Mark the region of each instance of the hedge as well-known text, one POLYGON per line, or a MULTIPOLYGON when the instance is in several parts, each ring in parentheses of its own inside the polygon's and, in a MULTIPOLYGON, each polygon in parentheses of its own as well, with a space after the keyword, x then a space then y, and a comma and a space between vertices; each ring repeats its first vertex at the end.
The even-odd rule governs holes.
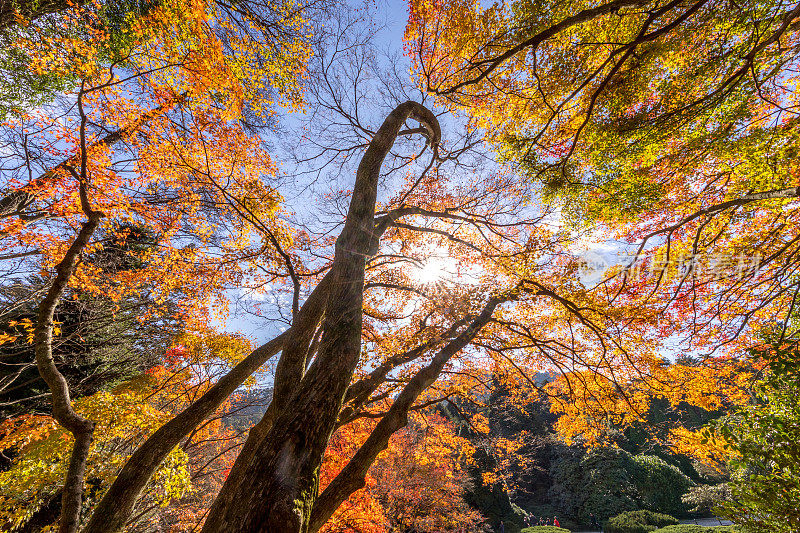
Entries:
POLYGON ((572 533, 567 529, 554 526, 533 526, 526 528, 522 529, 521 533, 572 533))
POLYGON ((671 525, 656 530, 652 533, 739 533, 739 529, 735 526, 702 526, 694 524, 679 524, 677 525, 671 525))
POLYGON ((656 456, 640 455, 632 458, 638 468, 632 473, 633 481, 637 488, 641 501, 641 508, 655 510, 669 515, 684 516, 688 513, 688 505, 682 501, 682 497, 694 483, 676 467, 667 463, 662 459, 656 456))
POLYGON ((671 516, 644 510, 640 510, 623 513, 613 517, 606 522, 604 529, 605 533, 649 533, 664 527, 678 524, 678 520, 671 516))
POLYGON ((552 457, 550 471, 552 482, 548 491, 548 500, 554 510, 544 516, 555 515, 576 520, 581 526, 590 526, 592 514, 599 519, 607 519, 625 512, 645 509, 680 517, 688 516, 689 506, 680 499, 690 488, 692 481, 675 467, 657 456, 641 455, 635 456, 624 450, 616 448, 599 448, 585 452, 571 449, 561 450, 552 457))

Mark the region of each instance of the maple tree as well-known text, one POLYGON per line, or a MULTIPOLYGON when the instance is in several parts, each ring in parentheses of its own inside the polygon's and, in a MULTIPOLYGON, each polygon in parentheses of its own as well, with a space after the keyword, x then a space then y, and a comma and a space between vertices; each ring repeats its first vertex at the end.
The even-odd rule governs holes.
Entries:
POLYGON ((452 361, 492 320, 492 313, 504 299, 518 299, 522 293, 547 298, 554 294, 533 283, 524 287, 525 265, 517 265, 511 257, 530 256, 547 247, 547 231, 536 229, 535 220, 543 214, 534 212, 531 223, 520 219, 518 225, 495 223, 491 214, 518 200, 507 195, 512 179, 485 180, 464 197, 459 194, 461 183, 451 182, 453 194, 447 194, 448 181, 440 166, 435 176, 409 177, 411 191, 399 191, 399 201, 407 204, 377 218, 359 202, 365 197, 374 203, 379 165, 387 154, 405 119, 413 111, 424 127, 408 129, 408 133, 428 132, 428 138, 438 139, 438 123, 430 112, 411 101, 398 105, 376 134, 368 131, 372 141, 359 166, 356 189, 342 235, 337 239, 334 263, 297 313, 291 326, 309 324, 303 343, 293 340, 285 346, 276 371, 275 395, 268 414, 251 432, 248 440, 261 439, 260 449, 245 446, 206 521, 207 532, 232 527, 243 529, 269 527, 290 530, 318 529, 353 492, 363 486, 368 469, 394 432, 406 424, 408 410, 438 400, 469 384, 457 381, 426 391, 448 366, 461 364, 480 365, 480 358, 452 361), (403 257, 412 257, 421 235, 432 233, 441 236, 440 246, 452 246, 450 255, 475 266, 481 261, 481 246, 493 250, 475 285, 424 290, 402 266, 403 257), (333 424, 353 421, 360 416, 380 417, 375 429, 335 479, 316 497, 312 493, 319 456, 333 424), (346 293, 358 302, 347 304, 354 310, 365 305, 368 346, 374 345, 377 366, 349 385, 356 364, 367 364, 367 360, 359 361, 361 343, 352 338, 345 358, 325 336, 340 329, 361 339, 360 311, 331 310, 330 305, 344 305, 346 293), (278 456, 301 484, 289 488, 273 477, 278 456), (404 318, 409 293, 422 296, 409 326, 398 326, 397 321, 404 318), (335 281, 337 260, 349 266, 358 282, 335 281), (363 408, 376 403, 369 397, 394 398, 389 408, 373 414, 363 408), (381 254, 375 240, 388 229, 388 247, 400 252, 381 254), (315 341, 315 331, 322 312, 320 298, 328 298, 320 342, 315 341), (363 281, 365 258, 376 253, 369 280, 363 281), (354 214, 375 221, 376 230, 366 231, 354 214), (507 276, 508 296, 498 295, 500 275, 507 276), (400 371, 408 374, 399 384, 386 378, 400 371), (291 378, 289 391, 283 392, 284 367, 291 378), (316 356, 306 370, 306 350, 316 350, 316 356), (362 297, 362 285, 380 290, 362 297), (255 470, 269 473, 262 479, 248 474, 255 470), (359 190, 367 176, 372 180, 364 192, 359 190), (296 356, 287 350, 295 350, 295 342, 302 347, 296 356), (352 320, 357 328, 346 327, 345 320, 352 320), (349 250, 356 252, 355 256, 344 255, 349 250))
MULTIPOLYGON (((77 294, 71 289, 57 308, 55 318, 59 332, 54 341, 54 356, 60 363, 62 371, 70 384, 73 398, 92 394, 144 371, 158 363, 158 345, 166 349, 180 328, 169 309, 170 301, 157 305, 144 289, 115 302, 100 295, 77 294), (151 318, 144 322, 137 319, 140 314, 150 312, 151 318), (159 309, 161 318, 152 315, 153 309, 159 309), (147 349, 143 346, 142 339, 147 339, 147 349)), ((12 370, 4 372, 0 393, 0 419, 24 413, 48 413, 51 406, 45 392, 47 386, 38 376, 33 357, 33 347, 29 341, 35 315, 34 305, 39 291, 46 285, 47 278, 33 277, 5 286, 2 303, 5 334, 10 339, 0 346, 0 357, 5 367, 12 370)), ((123 229, 125 243, 118 246, 112 233, 105 241, 103 249, 92 255, 84 257, 84 261, 100 266, 105 271, 139 270, 144 264, 129 254, 154 246, 150 236, 139 234, 131 228, 123 229)))
POLYGON ((484 128, 497 153, 538 186, 576 232, 591 230, 594 239, 609 239, 631 254, 588 290, 587 306, 599 309, 617 308, 617 325, 631 324, 647 314, 663 336, 683 340, 683 348, 706 354, 698 366, 664 365, 632 356, 565 373, 557 384, 564 434, 601 437, 609 423, 637 420, 652 396, 694 402, 707 407, 716 402, 747 403, 748 373, 741 359, 742 348, 756 344, 761 330, 777 322, 788 325, 796 300, 796 197, 796 92, 791 89, 797 72, 797 5, 783 2, 627 2, 481 4, 477 2, 433 2, 411 1, 411 15, 405 38, 421 84, 445 107, 467 113, 475 127, 484 128))
POLYGON ((792 338, 780 339, 780 330, 764 333, 763 343, 749 350, 747 356, 760 363, 761 371, 751 387, 751 401, 702 427, 693 431, 679 430, 677 436, 682 447, 716 469, 730 473, 731 480, 727 485, 707 488, 711 493, 699 501, 711 506, 715 512, 755 531, 798 530, 798 518, 795 504, 798 486, 794 468, 797 449, 794 436, 796 432, 797 342, 792 338))
MULTIPOLYGON (((257 256, 267 266, 289 237, 276 218, 280 195, 261 180, 275 169, 258 138, 248 134, 236 118, 245 116, 244 99, 250 113, 264 113, 276 103, 297 104, 299 95, 295 82, 303 64, 285 59, 283 52, 302 54, 304 21, 291 6, 274 7, 286 29, 279 39, 252 41, 258 26, 252 12, 232 20, 212 4, 164 2, 131 22, 122 43, 103 23, 92 5, 59 12, 62 25, 81 24, 87 33, 67 39, 33 25, 30 34, 13 45, 30 59, 27 66, 32 72, 76 76, 78 89, 67 94, 67 101, 50 103, 50 109, 16 113, 6 120, 5 195, 2 201, 2 235, 5 261, 35 256, 40 267, 56 269, 39 307, 32 333, 38 367, 51 392, 55 419, 76 437, 62 495, 60 531, 76 531, 79 525, 85 474, 95 423, 74 411, 68 383, 55 364, 52 351, 53 315, 68 285, 116 302, 146 287, 156 305, 140 314, 139 321, 157 316, 159 305, 169 299, 182 321, 203 320, 202 312, 215 297, 219 303, 225 283, 242 276, 242 266, 257 256), (78 259, 83 253, 101 250, 104 242, 92 238, 100 226, 124 243, 121 224, 135 224, 158 236, 158 246, 132 254, 147 268, 111 271, 78 259), (247 71, 257 65, 262 76, 247 71), (231 222, 221 232, 219 221, 231 222)), ((159 460, 144 481, 155 473, 159 460)))
MULTIPOLYGON (((254 12, 218 3, 177 0, 154 4, 127 23, 124 40, 108 29, 96 4, 53 8, 54 19, 64 21, 66 34, 48 32, 35 20, 15 46, 34 75, 74 76, 74 88, 45 107, 12 113, 4 124, 4 196, 0 203, 1 260, 54 272, 32 324, 37 363, 52 392, 55 419, 76 438, 62 496, 61 531, 78 530, 97 415, 81 409, 108 391, 75 400, 52 352, 56 309, 68 288, 119 302, 145 289, 154 299, 139 320, 172 313, 191 330, 227 306, 226 288, 275 284, 288 301, 285 331, 241 357, 141 436, 142 442, 119 457, 82 529, 90 533, 121 530, 148 504, 149 487, 200 427, 223 432, 208 420, 252 374, 277 353, 272 401, 224 475, 192 505, 207 510, 202 531, 315 531, 343 517, 353 493, 367 511, 381 498, 385 519, 408 525, 402 493, 357 492, 386 465, 412 462, 390 443, 413 414, 452 396, 480 396, 492 374, 521 395, 537 370, 550 369, 560 377, 548 386, 564 437, 600 444, 609 427, 641 422, 654 397, 712 407, 749 401, 745 390, 754 369, 735 356, 707 357, 699 365, 663 363, 670 336, 682 333, 706 347, 745 345, 759 327, 787 314, 796 300, 793 157, 762 158, 762 154, 793 154, 793 82, 796 6, 768 3, 614 1, 607 4, 412 2, 407 41, 428 96, 410 100, 407 87, 380 93, 387 100, 368 116, 359 112, 371 53, 352 40, 346 19, 312 59, 301 9, 292 3, 269 7, 282 31, 271 34, 254 12), (354 180, 329 198, 341 229, 337 237, 288 224, 274 162, 254 131, 269 123, 277 105, 299 106, 306 61, 318 61, 308 85, 314 115, 302 140, 318 149, 322 166, 354 167, 354 180), (618 238, 637 244, 636 259, 667 264, 654 278, 636 277, 633 266, 615 270, 594 289, 580 282, 574 231, 598 223, 618 238), (121 224, 140 225, 155 236, 155 247, 131 251, 137 270, 105 268, 88 260, 111 241, 125 241, 121 224), (674 258, 716 252, 752 254, 766 254, 754 269, 702 278, 674 258), (483 134, 508 165, 481 165, 483 134), (320 470, 338 446, 347 448, 321 488, 320 470), (572 225, 551 224, 560 213, 572 225)), ((417 505, 430 501, 456 467, 428 470, 431 485, 417 487, 417 505)), ((499 440, 494 444, 513 456, 515 443, 499 440)), ((396 440, 422 438, 407 429, 396 440)), ((450 454, 432 449, 428 459, 450 454)))
MULTIPOLYGON (((469 458, 471 447, 467 440, 456 435, 452 426, 437 412, 413 416, 409 426, 397 432, 391 439, 386 450, 380 454, 367 475, 365 488, 352 494, 325 524, 320 531, 331 533, 341 531, 379 532, 388 529, 408 529, 446 531, 479 530, 483 517, 464 502, 463 493, 467 480, 461 463, 469 458)), ((346 464, 374 427, 374 422, 362 419, 337 430, 333 435, 326 451, 319 481, 322 489, 331 481, 346 464)))
MULTIPOLYGON (((512 225, 493 222, 492 213, 509 209, 505 200, 511 179, 486 180, 484 187, 464 195, 455 181, 450 195, 442 193, 447 182, 444 175, 425 176, 398 193, 405 205, 376 218, 370 203, 375 201, 378 169, 407 116, 414 114, 425 126, 407 133, 425 132, 433 142, 439 137, 436 118, 421 105, 409 102, 399 105, 372 139, 359 171, 351 216, 336 248, 345 257, 320 270, 317 285, 299 306, 299 286, 295 284, 293 300, 294 315, 291 328, 253 354, 253 360, 283 349, 276 369, 274 397, 265 417, 252 430, 206 520, 204 529, 263 527, 262 519, 279 528, 319 528, 353 492, 362 486, 369 467, 395 431, 405 425, 408 411, 436 401, 448 391, 439 388, 425 392, 448 365, 482 363, 467 352, 460 362, 451 361, 492 319, 492 312, 504 300, 527 294, 532 298, 554 299, 554 293, 535 283, 517 288, 527 270, 508 258, 548 250, 547 231, 537 230, 534 221, 545 215, 535 212, 531 222, 512 225), (420 233, 436 232, 463 254, 464 265, 480 259, 479 246, 492 246, 493 253, 475 286, 429 291, 417 288, 406 270, 379 263, 384 255, 377 255, 367 287, 396 290, 397 298, 382 290, 366 301, 370 326, 366 332, 380 363, 351 382, 361 353, 361 281, 353 285, 335 279, 345 264, 357 281, 365 276, 366 257, 376 252, 377 237, 387 231, 405 254, 412 254, 420 233), (347 423, 364 416, 381 419, 362 446, 316 500, 311 492, 329 435, 337 423, 347 423), (271 479, 285 474, 256 463, 273 461, 280 455, 301 482, 289 488, 271 479), (410 326, 398 326, 409 291, 422 297, 410 326), (341 357, 339 340, 326 338, 341 327, 349 339, 348 358, 341 357), (445 230, 398 221, 402 216, 441 221, 445 230), (394 399, 387 411, 365 412, 365 406, 376 406, 372 396, 394 399), (509 295, 497 294, 500 273, 507 277, 509 295), (302 435, 303 445, 287 457, 285 448, 302 435), (458 231, 468 215, 477 231, 458 231), (329 306, 353 306, 350 297, 359 302, 352 314, 329 306), (386 379, 401 370, 409 376, 400 382, 386 379), (371 221, 368 232, 359 216, 371 221), (266 472, 264 476, 248 475, 255 470, 266 472), (323 312, 326 326, 318 328, 323 312), (355 256, 346 254, 357 245, 355 256), (435 185, 440 194, 430 194, 435 185)), ((88 527, 113 529, 126 517, 122 501, 127 502, 150 467, 154 450, 168 450, 174 437, 168 434, 202 409, 191 407, 153 435, 132 457, 105 497, 115 508, 96 512, 88 527)), ((213 388, 215 394, 226 394, 227 376, 213 388)), ((457 381, 445 386, 453 394, 469 384, 457 381)), ((303 281, 315 282, 305 273, 303 281)))
MULTIPOLYGON (((179 336, 164 358, 164 364, 150 369, 146 373, 111 389, 75 401, 76 411, 97 425, 87 458, 88 498, 81 504, 89 510, 117 474, 119 468, 140 442, 209 387, 220 372, 220 364, 233 365, 252 349, 250 343, 238 337, 206 331, 179 336)), ((215 493, 213 488, 233 460, 236 450, 243 440, 241 433, 223 425, 222 418, 233 408, 229 399, 179 446, 173 449, 150 481, 146 495, 139 503, 131 523, 141 525, 155 519, 169 519, 161 509, 168 506, 177 528, 182 521, 193 527, 201 520, 204 507, 202 501, 215 493)), ((14 450, 17 457, 12 466, 2 474, 5 491, 0 505, 1 519, 6 529, 49 526, 58 517, 58 506, 55 502, 69 457, 68 437, 65 429, 54 422, 49 416, 30 414, 6 420, 3 424, 3 438, 0 444, 5 450, 14 450)))

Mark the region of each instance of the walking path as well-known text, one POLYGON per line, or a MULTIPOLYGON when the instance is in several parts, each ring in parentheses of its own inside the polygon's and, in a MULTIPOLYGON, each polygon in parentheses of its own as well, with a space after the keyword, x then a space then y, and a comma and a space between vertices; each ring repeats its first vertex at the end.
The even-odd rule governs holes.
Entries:
POLYGON ((703 526, 711 526, 730 525, 734 524, 732 522, 724 519, 716 518, 700 518, 702 519, 690 520, 681 520, 680 523, 685 524, 695 524, 703 526))
MULTIPOLYGON (((732 522, 723 519, 715 518, 702 518, 694 520, 681 520, 680 523, 683 524, 695 524, 703 526, 713 526, 728 525, 732 525, 732 522)), ((577 531, 572 533, 601 533, 603 532, 590 530, 586 530, 584 531, 577 531)))

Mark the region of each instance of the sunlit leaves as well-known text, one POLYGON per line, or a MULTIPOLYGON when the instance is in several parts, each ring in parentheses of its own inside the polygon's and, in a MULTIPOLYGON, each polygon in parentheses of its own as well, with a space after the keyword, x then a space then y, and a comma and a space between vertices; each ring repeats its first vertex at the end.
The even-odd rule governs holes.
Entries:
MULTIPOLYGON (((465 527, 477 527, 482 521, 480 514, 465 503, 463 494, 466 476, 461 463, 471 456, 473 449, 467 440, 456 435, 451 424, 438 414, 429 413, 424 416, 414 417, 409 427, 399 431, 390 441, 388 448, 378 457, 367 478, 365 488, 353 494, 321 530, 328 533, 356 531, 367 533, 384 531, 388 528, 416 528, 446 532, 455 532, 465 527)), ((321 473, 321 490, 344 465, 374 426, 371 422, 359 420, 340 429, 335 433, 327 450, 321 473)))
MULTIPOLYGON (((85 504, 90 508, 98 501, 136 447, 195 398, 204 392, 225 369, 239 361, 251 350, 250 343, 240 337, 208 331, 183 334, 163 357, 166 363, 109 391, 102 391, 76 401, 76 411, 95 422, 96 427, 87 467, 88 498, 85 504)), ((221 422, 220 415, 231 407, 226 402, 215 416, 209 419, 179 446, 172 450, 154 475, 139 506, 146 516, 158 508, 169 508, 162 511, 169 521, 180 523, 182 513, 195 508, 199 515, 186 514, 186 525, 193 528, 203 516, 203 510, 223 479, 241 439, 241 435, 221 422)), ((5 490, 0 500, 0 515, 5 523, 22 524, 59 491, 70 453, 72 437, 48 416, 24 415, 4 421, 0 428, 0 447, 15 455, 10 468, 0 475, 5 490)))
POLYGON ((502 160, 539 187, 541 198, 559 207, 562 220, 573 231, 587 231, 595 241, 611 241, 622 257, 597 287, 564 284, 577 309, 536 310, 528 301, 516 308, 534 323, 543 315, 565 340, 561 346, 516 327, 500 334, 509 353, 524 341, 530 352, 546 355, 527 362, 533 365, 554 364, 563 375, 553 386, 563 435, 600 442, 609 427, 637 420, 653 396, 712 409, 745 402, 752 370, 740 361, 743 348, 757 342, 758 331, 784 319, 793 307, 797 281, 796 106, 797 50, 796 5, 783 2, 701 2, 685 4, 611 2, 519 2, 491 4, 414 0, 406 33, 407 48, 420 84, 447 108, 467 114, 484 131, 502 160), (660 364, 665 338, 686 351, 696 350, 704 356, 696 366, 660 364), (717 357, 717 348, 734 358, 717 357))

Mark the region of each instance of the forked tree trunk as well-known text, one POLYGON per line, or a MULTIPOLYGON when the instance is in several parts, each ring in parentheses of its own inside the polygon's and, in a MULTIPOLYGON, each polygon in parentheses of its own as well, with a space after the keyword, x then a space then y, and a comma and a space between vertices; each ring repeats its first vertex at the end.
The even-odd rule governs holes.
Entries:
POLYGON ((408 118, 416 119, 427 129, 431 143, 438 144, 440 133, 437 120, 431 112, 418 103, 406 102, 393 110, 373 138, 358 167, 353 194, 344 228, 336 244, 335 257, 330 273, 331 285, 320 347, 316 358, 252 456, 245 476, 233 483, 228 478, 208 515, 202 532, 237 532, 304 533, 309 530, 311 512, 317 495, 319 470, 324 452, 340 411, 344 395, 360 356, 364 276, 366 260, 374 246, 374 222, 378 180, 381 164, 392 146, 401 127, 408 118))
MULTIPOLYGON (((283 352, 276 368, 272 399, 263 417, 250 431, 243 447, 227 478, 227 483, 236 486, 251 474, 250 463, 264 438, 272 427, 276 416, 283 408, 294 390, 299 384, 306 367, 306 361, 309 356, 308 349, 314 335, 315 330, 325 311, 330 286, 331 274, 329 273, 319 283, 295 316, 287 336, 283 352)), ((222 492, 218 495, 216 506, 228 506, 233 495, 232 492, 222 492)))

